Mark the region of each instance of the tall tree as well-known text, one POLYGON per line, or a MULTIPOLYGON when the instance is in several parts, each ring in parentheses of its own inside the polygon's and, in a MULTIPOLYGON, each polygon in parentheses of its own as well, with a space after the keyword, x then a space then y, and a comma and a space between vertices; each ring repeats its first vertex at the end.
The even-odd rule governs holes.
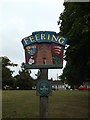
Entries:
POLYGON ((17 64, 11 63, 11 62, 8 57, 0 57, 0 58, 2 61, 1 60, 2 64, 2 88, 5 88, 3 87, 7 85, 13 87, 14 81, 13 80, 13 76, 12 78, 13 71, 10 70, 9 66, 14 66, 12 67, 17 66, 17 64))
POLYGON ((58 25, 60 25, 60 35, 66 37, 68 40, 67 45, 68 43, 68 47, 65 54, 65 59, 67 62, 66 66, 62 75, 61 74, 61 78, 63 81, 67 81, 70 85, 74 86, 75 85, 79 86, 79 85, 84 83, 86 79, 90 79, 89 70, 90 72, 90 43, 89 45, 90 37, 89 35, 90 31, 90 14, 89 12, 90 2, 84 3, 79 2, 81 3, 73 2, 64 2, 65 9, 64 10, 61 14, 59 18, 58 25))

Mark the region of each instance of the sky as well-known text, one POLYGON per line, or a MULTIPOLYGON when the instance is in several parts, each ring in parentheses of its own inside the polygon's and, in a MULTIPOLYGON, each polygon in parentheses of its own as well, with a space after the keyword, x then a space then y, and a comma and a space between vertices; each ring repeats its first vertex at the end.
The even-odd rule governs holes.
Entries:
MULTIPOLYGON (((57 24, 57 22, 59 19, 60 14, 63 12, 64 8, 63 4, 64 0, 0 0, 0 39, 0 56, 7 56, 13 63, 18 64, 18 67, 10 68, 15 71, 13 75, 14 77, 17 73, 18 75, 18 70, 20 70, 21 63, 24 62, 25 62, 25 57, 23 45, 22 46, 21 40, 26 37, 31 35, 33 33, 31 32, 40 31, 54 31, 58 33, 59 31, 59 27, 57 24)), ((53 78, 54 80, 57 79, 57 74, 60 76, 63 70, 61 69, 54 69, 48 71, 48 79, 53 78)), ((31 74, 35 79, 35 75, 33 74, 37 73, 37 70, 32 70, 32 74, 31 74)), ((65 65, 65 60, 64 62, 64 67, 65 65)))

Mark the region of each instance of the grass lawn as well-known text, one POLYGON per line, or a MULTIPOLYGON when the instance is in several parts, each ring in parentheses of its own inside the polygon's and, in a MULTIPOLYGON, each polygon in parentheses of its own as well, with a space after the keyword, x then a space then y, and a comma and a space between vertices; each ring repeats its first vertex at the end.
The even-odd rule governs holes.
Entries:
MULTIPOLYGON (((51 118, 88 118, 88 91, 64 91, 61 90, 57 91, 53 91, 52 96, 49 97, 48 110, 48 117, 51 118)), ((2 92, 2 117, 5 118, 39 118, 39 96, 36 96, 36 91, 28 90, 7 90, 2 92)))

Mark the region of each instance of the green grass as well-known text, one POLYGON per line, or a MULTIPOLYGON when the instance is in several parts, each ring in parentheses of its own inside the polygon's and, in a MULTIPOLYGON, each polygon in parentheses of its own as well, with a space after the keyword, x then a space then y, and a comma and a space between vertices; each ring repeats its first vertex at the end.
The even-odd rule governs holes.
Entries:
POLYGON ((49 113, 49 117, 56 118, 87 118, 88 116, 88 91, 56 91, 54 92, 53 93, 53 97, 50 97, 49 100, 49 104, 50 102, 49 108, 50 112, 49 113))
MULTIPOLYGON (((51 118, 87 118, 88 116, 88 91, 62 91, 58 90, 60 91, 53 91, 52 96, 49 96, 48 111, 48 117, 51 118)), ((3 118, 39 118, 39 96, 36 96, 36 91, 26 90, 7 90, 2 92, 2 114, 3 118)))

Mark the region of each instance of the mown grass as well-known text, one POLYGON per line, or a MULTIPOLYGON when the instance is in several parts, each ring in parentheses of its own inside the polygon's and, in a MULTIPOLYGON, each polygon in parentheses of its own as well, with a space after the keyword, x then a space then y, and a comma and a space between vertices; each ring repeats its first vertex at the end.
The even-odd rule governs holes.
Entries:
MULTIPOLYGON (((58 90, 60 91, 53 91, 52 96, 49 97, 48 102, 48 117, 51 118, 87 118, 88 116, 88 91, 64 91, 58 90)), ((2 114, 3 118, 39 118, 39 96, 36 96, 36 91, 26 90, 7 90, 2 92, 2 114)))
POLYGON ((88 116, 88 91, 54 91, 53 93, 53 97, 50 97, 49 100, 50 105, 49 106, 50 111, 49 113, 49 117, 56 118, 87 118, 88 116))

